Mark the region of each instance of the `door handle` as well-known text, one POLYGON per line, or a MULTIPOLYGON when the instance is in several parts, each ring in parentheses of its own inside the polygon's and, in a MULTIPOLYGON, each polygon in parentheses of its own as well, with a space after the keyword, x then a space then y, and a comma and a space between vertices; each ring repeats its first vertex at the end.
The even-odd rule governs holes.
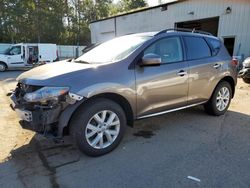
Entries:
POLYGON ((182 77, 183 76, 187 75, 187 72, 183 70, 180 70, 177 74, 182 77))
POLYGON ((221 65, 222 64, 217 64, 217 63, 212 66, 216 69, 220 67, 221 65))

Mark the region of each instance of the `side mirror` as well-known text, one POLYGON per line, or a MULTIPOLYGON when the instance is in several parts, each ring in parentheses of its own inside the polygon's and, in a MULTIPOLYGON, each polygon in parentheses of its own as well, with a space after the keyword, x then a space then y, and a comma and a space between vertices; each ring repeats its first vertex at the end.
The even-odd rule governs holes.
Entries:
POLYGON ((140 65, 143 66, 157 66, 161 64, 161 58, 160 56, 156 54, 150 53, 151 54, 147 54, 143 56, 142 61, 140 65))

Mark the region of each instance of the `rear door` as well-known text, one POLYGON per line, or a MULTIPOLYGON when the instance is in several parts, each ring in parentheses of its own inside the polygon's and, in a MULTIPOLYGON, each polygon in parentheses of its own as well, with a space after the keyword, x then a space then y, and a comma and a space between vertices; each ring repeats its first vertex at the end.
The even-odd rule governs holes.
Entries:
POLYGON ((49 63, 54 61, 55 59, 56 61, 57 55, 57 49, 55 44, 38 44, 38 48, 39 54, 38 58, 39 62, 44 62, 49 63))
POLYGON ((143 55, 150 54, 155 54, 161 57, 162 62, 160 66, 143 66, 145 67, 136 66, 135 75, 136 73, 136 81, 137 103, 137 114, 138 118, 148 116, 168 110, 180 107, 187 105, 188 81, 188 76, 186 73, 188 66, 184 59, 182 44, 180 37, 176 36, 161 38, 152 44, 144 50, 143 55))
POLYGON ((188 103, 191 104, 203 102, 209 99, 213 91, 215 86, 221 69, 222 63, 217 57, 213 55, 213 52, 205 38, 198 36, 183 36, 186 48, 186 52, 187 60, 189 67, 189 82, 188 103))

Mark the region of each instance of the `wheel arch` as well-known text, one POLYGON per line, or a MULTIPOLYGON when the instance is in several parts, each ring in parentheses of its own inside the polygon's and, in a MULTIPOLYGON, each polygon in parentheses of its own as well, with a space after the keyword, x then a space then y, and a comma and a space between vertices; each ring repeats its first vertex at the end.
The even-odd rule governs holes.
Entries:
POLYGON ((232 98, 234 97, 235 89, 236 82, 235 81, 231 76, 225 76, 217 83, 214 89, 210 98, 204 105, 205 110, 208 114, 217 116, 222 115, 225 113, 229 106, 229 103, 227 107, 221 110, 223 111, 217 109, 215 102, 217 102, 217 95, 219 93, 216 93, 216 95, 213 95, 220 90, 217 90, 222 88, 218 88, 219 84, 223 83, 223 82, 230 85, 231 86, 232 94, 232 98))
POLYGON ((234 79, 230 76, 225 76, 227 77, 222 78, 218 84, 217 83, 216 88, 217 86, 220 82, 225 81, 229 83, 231 87, 232 91, 232 99, 234 97, 235 91, 235 84, 236 86, 234 79))
POLYGON ((0 64, 4 64, 6 66, 6 70, 8 67, 7 63, 6 63, 2 61, 0 61, 0 64))
POLYGON ((127 125, 131 126, 131 127, 133 126, 134 118, 134 113, 132 108, 130 104, 126 98, 118 94, 114 93, 101 93, 103 94, 98 94, 86 100, 86 102, 90 100, 94 100, 98 98, 105 98, 113 101, 120 105, 122 109, 123 109, 126 116, 127 121, 127 125))
POLYGON ((69 130, 69 126, 71 121, 74 116, 74 115, 81 106, 84 105, 89 102, 99 98, 105 98, 113 101, 120 105, 122 109, 123 109, 126 116, 127 124, 129 126, 133 127, 134 119, 134 113, 132 108, 130 104, 126 98, 118 94, 112 93, 101 93, 103 94, 98 94, 93 96, 89 98, 84 98, 83 101, 78 101, 80 102, 76 104, 72 106, 71 106, 67 109, 60 115, 58 127, 58 136, 60 137, 64 135, 64 134, 68 134, 69 130))

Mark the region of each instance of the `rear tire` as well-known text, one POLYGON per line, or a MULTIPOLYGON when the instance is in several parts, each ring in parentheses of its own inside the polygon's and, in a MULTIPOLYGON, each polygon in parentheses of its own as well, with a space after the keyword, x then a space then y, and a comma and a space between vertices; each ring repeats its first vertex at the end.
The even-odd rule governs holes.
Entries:
POLYGON ((208 102, 204 105, 205 110, 208 114, 218 116, 225 114, 230 104, 232 96, 232 90, 231 86, 228 82, 224 81, 223 81, 219 83, 215 89, 212 96, 208 102))
POLYGON ((111 100, 103 98, 99 98, 88 102, 80 107, 74 115, 72 121, 70 125, 70 133, 77 145, 80 150, 87 155, 92 156, 98 156, 103 155, 110 152, 117 147, 122 139, 125 132, 126 126, 126 117, 124 112, 122 108, 116 103, 111 100))
POLYGON ((243 78, 243 81, 246 83, 250 84, 250 78, 243 78))
POLYGON ((5 63, 1 62, 0 63, 0 72, 2 72, 6 71, 7 67, 5 63))

